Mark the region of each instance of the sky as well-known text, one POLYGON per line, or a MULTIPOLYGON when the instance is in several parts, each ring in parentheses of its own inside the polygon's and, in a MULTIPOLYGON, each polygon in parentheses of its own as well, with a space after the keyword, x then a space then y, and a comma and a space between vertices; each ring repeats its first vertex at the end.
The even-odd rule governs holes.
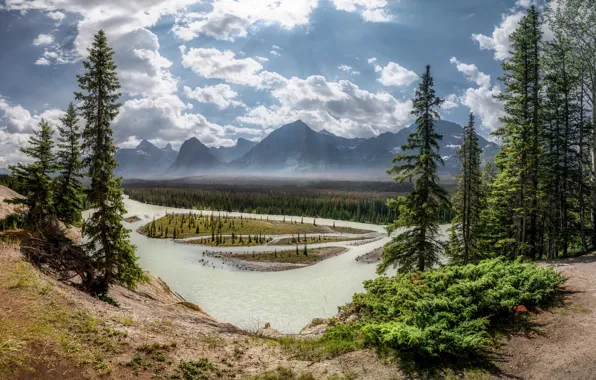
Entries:
POLYGON ((504 106, 493 96, 500 93, 501 62, 509 55, 508 38, 529 6, 529 0, 103 0, 0 0, 0 168, 24 159, 18 148, 25 143, 42 118, 56 126, 77 89, 76 75, 82 73, 84 60, 95 33, 103 28, 114 51, 122 93, 120 113, 113 123, 115 143, 120 147, 134 147, 144 138, 162 147, 171 142, 175 149, 190 137, 196 137, 208 146, 232 146, 239 137, 259 140, 278 127, 300 118, 315 130, 324 129, 345 137, 371 137, 388 131, 395 132, 413 123, 411 99, 427 64, 431 65, 437 94, 446 100, 441 111, 441 117, 464 125, 470 111, 476 114, 480 134, 487 137, 498 127, 504 106))

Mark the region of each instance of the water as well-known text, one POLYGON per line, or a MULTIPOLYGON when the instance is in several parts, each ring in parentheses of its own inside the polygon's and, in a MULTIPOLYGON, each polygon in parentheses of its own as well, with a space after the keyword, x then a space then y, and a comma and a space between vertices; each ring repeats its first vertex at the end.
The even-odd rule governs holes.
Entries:
MULTIPOLYGON (((338 307, 350 301, 354 293, 363 291, 363 281, 376 278, 375 265, 354 261, 357 256, 371 251, 386 244, 390 239, 386 236, 374 242, 359 246, 346 246, 349 251, 309 267, 280 272, 242 272, 227 267, 217 260, 209 259, 215 262, 216 268, 203 266, 199 263, 205 250, 214 251, 212 247, 175 243, 171 240, 150 239, 136 232, 137 228, 152 220, 155 214, 156 219, 168 213, 190 211, 150 205, 127 199, 125 201, 129 216, 136 215, 143 220, 127 225, 132 229, 131 240, 136 245, 140 266, 162 279, 176 292, 187 300, 196 304, 219 321, 231 323, 241 328, 254 329, 261 327, 267 322, 274 328, 284 333, 296 333, 315 317, 331 317, 337 313, 338 307)), ((335 221, 336 225, 383 232, 382 226, 340 221, 335 221)), ((317 219, 317 225, 333 225, 333 220, 317 219)), ((269 215, 269 219, 282 220, 283 216, 269 215)), ((300 221, 301 217, 286 217, 286 221, 295 220, 300 221)), ((304 223, 312 223, 312 218, 304 218, 304 223)), ((243 246, 243 252, 251 249, 243 246)), ((229 216, 240 216, 237 212, 229 216)))

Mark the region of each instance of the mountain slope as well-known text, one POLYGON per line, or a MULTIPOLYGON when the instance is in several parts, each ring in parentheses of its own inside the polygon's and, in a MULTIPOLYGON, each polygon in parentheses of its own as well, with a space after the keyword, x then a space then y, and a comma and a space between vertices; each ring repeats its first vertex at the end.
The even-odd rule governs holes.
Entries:
POLYGON ((176 159, 169 170, 170 174, 187 175, 194 174, 198 174, 211 171, 222 167, 222 162, 212 155, 209 148, 200 142, 197 138, 193 137, 183 143, 176 159))
POLYGON ((314 131, 303 122, 299 120, 293 123, 283 126, 274 131, 253 148, 245 155, 231 163, 231 168, 252 171, 274 171, 282 173, 317 172, 321 172, 339 168, 342 162, 342 156, 339 149, 332 142, 338 140, 332 135, 323 134, 314 131))
POLYGON ((169 168, 175 160, 178 153, 171 148, 173 147, 169 144, 162 150, 144 139, 136 148, 130 149, 120 149, 116 152, 115 157, 119 165, 116 170, 117 175, 141 177, 151 175, 161 174, 169 168))
POLYGON ((237 141, 235 146, 231 147, 216 147, 209 148, 211 154, 215 157, 220 161, 226 163, 231 162, 243 156, 251 150, 255 146, 259 143, 255 142, 241 138, 240 137, 237 141))
MULTIPOLYGON (((392 160, 396 154, 402 152, 401 146, 406 145, 408 136, 415 130, 416 126, 414 123, 410 127, 403 129, 396 133, 388 132, 372 138, 365 141, 352 151, 350 162, 356 166, 362 166, 372 168, 382 168, 386 169, 392 166, 392 160)), ((463 128, 459 125, 455 123, 443 120, 436 120, 436 131, 444 137, 439 142, 439 152, 445 162, 445 167, 440 167, 439 171, 443 173, 456 174, 459 172, 461 166, 456 154, 462 143, 463 137, 463 128)), ((479 147, 484 151, 483 158, 486 161, 494 156, 498 150, 498 146, 479 135, 479 147)))

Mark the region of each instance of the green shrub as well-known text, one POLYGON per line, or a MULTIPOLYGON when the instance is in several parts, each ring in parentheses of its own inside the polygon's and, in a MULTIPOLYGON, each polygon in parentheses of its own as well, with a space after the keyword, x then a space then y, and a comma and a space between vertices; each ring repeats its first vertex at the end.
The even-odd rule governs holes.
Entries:
POLYGON ((485 260, 477 265, 455 266, 446 266, 439 269, 388 277, 381 277, 364 283, 366 292, 354 295, 352 304, 347 306, 361 316, 359 322, 348 326, 340 325, 329 328, 322 339, 360 341, 363 346, 373 347, 384 351, 389 350, 411 353, 426 357, 471 357, 480 355, 494 343, 495 327, 511 322, 515 306, 522 305, 529 309, 546 305, 554 299, 558 287, 565 279, 555 271, 517 262, 512 263, 501 259, 485 260), (345 332, 348 327, 352 333, 345 332))

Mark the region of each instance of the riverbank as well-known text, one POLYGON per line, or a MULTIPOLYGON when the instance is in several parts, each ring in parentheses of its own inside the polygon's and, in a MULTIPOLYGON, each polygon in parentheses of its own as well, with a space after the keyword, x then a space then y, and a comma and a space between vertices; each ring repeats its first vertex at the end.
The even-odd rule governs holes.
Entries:
POLYGON ((223 260, 224 263, 240 270, 248 271, 271 272, 283 271, 302 268, 314 265, 328 258, 340 255, 348 251, 343 247, 327 247, 312 249, 308 250, 305 255, 304 248, 301 247, 296 250, 288 250, 253 253, 217 253, 217 257, 223 260))

